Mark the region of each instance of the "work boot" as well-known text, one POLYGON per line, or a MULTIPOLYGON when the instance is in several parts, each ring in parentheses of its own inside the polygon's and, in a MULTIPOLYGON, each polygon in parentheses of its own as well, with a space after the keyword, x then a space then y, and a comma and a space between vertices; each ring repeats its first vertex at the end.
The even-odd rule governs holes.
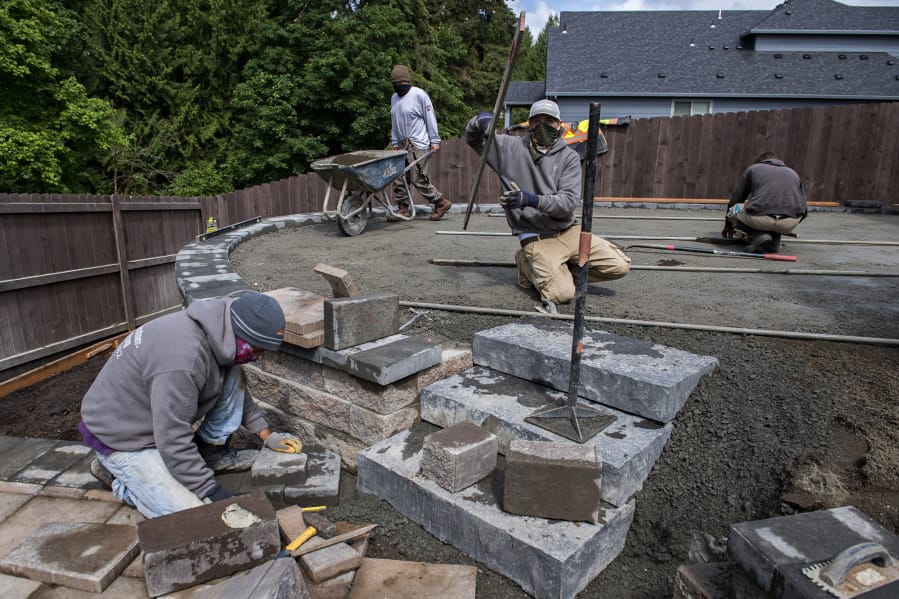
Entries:
POLYGON ((249 470, 252 466, 258 454, 258 450, 244 450, 236 451, 231 448, 228 441, 221 445, 215 445, 204 441, 200 436, 195 434, 194 439, 201 456, 210 468, 215 472, 239 472, 249 470))
MULTIPOLYGON (((405 202, 397 202, 397 209, 393 212, 397 215, 407 218, 411 218, 411 214, 409 204, 405 202)), ((387 220, 391 222, 399 222, 403 220, 392 215, 388 215, 387 220)))
POLYGON ((749 244, 745 247, 744 251, 748 253, 759 253, 757 254, 769 253, 773 244, 773 238, 769 233, 760 231, 753 234, 749 244))
POLYGON ((112 485, 115 477, 109 471, 96 457, 91 462, 89 466, 90 473, 109 490, 112 490, 112 485))
POLYGON ((533 285, 525 274, 527 266, 523 250, 521 249, 516 251, 515 258, 518 285, 522 288, 527 289, 533 288, 533 285))
POLYGON ((769 253, 778 253, 781 248, 781 233, 771 233, 772 243, 769 249, 769 253))
POLYGON ((448 212, 452 205, 451 201, 445 198, 440 198, 434 205, 433 211, 430 216, 430 220, 435 221, 442 219, 444 215, 448 212))

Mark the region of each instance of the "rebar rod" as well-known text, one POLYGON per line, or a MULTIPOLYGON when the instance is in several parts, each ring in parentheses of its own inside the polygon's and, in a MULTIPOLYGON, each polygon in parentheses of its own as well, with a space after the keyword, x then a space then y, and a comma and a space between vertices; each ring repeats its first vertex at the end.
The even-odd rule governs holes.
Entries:
MULTIPOLYGON (((833 240, 805 239, 798 239, 790 238, 784 242, 790 244, 813 244, 836 245, 859 245, 882 246, 899 246, 899 241, 833 240)), ((607 233, 603 233, 602 237, 610 239, 655 240, 694 241, 698 242, 710 239, 706 237, 666 236, 653 236, 619 235, 607 233)), ((500 237, 513 236, 511 232, 454 231, 438 230, 434 233, 441 235, 459 235, 500 237)))

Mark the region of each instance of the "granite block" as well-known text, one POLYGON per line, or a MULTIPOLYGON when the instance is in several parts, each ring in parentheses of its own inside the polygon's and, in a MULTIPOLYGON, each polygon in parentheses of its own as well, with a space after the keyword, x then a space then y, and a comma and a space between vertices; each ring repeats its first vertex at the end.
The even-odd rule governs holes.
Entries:
POLYGON ((497 437, 469 421, 463 421, 424 437, 421 462, 422 474, 438 483, 442 487, 453 494, 475 483, 489 475, 493 470, 497 462, 498 442, 497 437))
POLYGON ((305 483, 307 462, 308 456, 303 453, 296 454, 279 452, 264 448, 258 452, 258 454, 251 468, 251 478, 255 486, 282 485, 301 485, 305 483))
POLYGON ((417 406, 406 407, 387 415, 379 414, 361 407, 354 405, 350 409, 350 426, 348 431, 351 436, 359 440, 365 445, 370 445, 392 435, 401 430, 408 429, 419 421, 419 411, 417 406))
POLYGON ((346 371, 360 378, 383 385, 393 383, 440 363, 442 353, 439 345, 413 337, 409 337, 374 348, 358 352, 348 356, 346 371))
POLYGON ((346 543, 338 543, 302 555, 299 559, 300 564, 304 572, 313 583, 318 583, 352 570, 358 567, 362 557, 346 543))
POLYGON ((339 501, 339 490, 341 461, 339 455, 329 449, 318 446, 305 446, 304 451, 308 457, 306 482, 302 485, 289 485, 284 487, 284 503, 291 505, 299 505, 305 507, 321 505, 336 506, 339 501))
POLYGON ((340 350, 395 334, 399 327, 399 299, 397 295, 388 293, 377 293, 352 297, 325 299, 324 312, 325 347, 332 350, 340 350))
POLYGON ((379 414, 391 414, 418 401, 419 387, 414 377, 408 377, 386 385, 382 385, 353 376, 341 370, 325 366, 323 373, 323 390, 343 398, 355 405, 370 410, 379 414))

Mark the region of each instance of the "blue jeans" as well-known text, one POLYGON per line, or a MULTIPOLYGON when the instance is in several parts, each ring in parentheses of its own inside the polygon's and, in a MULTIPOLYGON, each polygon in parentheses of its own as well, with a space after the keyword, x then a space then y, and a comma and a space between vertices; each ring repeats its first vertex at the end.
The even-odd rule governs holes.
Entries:
MULTIPOLYGON (((147 519, 202 505, 204 501, 174 478, 165 465, 158 450, 154 447, 137 451, 116 451, 105 456, 98 454, 98 459, 115 478, 113 482, 113 494, 122 501, 137 508, 147 519)), ((231 368, 220 399, 206 416, 197 433, 205 442, 222 446, 242 423, 245 392, 241 368, 237 366, 231 368)))

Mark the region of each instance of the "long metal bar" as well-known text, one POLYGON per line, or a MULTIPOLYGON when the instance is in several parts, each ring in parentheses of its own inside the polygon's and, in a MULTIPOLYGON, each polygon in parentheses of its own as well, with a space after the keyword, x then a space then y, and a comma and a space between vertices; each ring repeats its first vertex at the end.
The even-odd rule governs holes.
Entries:
POLYGON ((503 103, 511 78, 521 41, 525 28, 525 12, 521 11, 515 33, 498 94, 493 109, 493 117, 489 126, 483 151, 475 175, 467 204, 463 227, 463 231, 468 226, 474 202, 486 162, 487 157, 492 144, 503 103))
MULTIPOLYGON (((830 341, 889 346, 899 346, 899 339, 798 332, 775 330, 718 326, 656 321, 652 321, 586 316, 584 320, 591 322, 705 331, 737 334, 744 335, 748 334, 753 335, 819 341, 830 341)), ((440 310, 452 312, 486 314, 503 316, 549 318, 564 320, 572 320, 574 315, 564 314, 549 314, 532 311, 513 310, 483 307, 403 301, 399 301, 399 306, 414 308, 440 310)))
MULTIPOLYGON (((720 217, 716 218, 710 217, 684 217, 662 216, 639 216, 615 215, 593 214, 592 218, 631 220, 670 220, 693 221, 711 221, 720 222, 724 219, 720 217)), ((487 217, 505 217, 505 213, 487 213, 487 217)))

